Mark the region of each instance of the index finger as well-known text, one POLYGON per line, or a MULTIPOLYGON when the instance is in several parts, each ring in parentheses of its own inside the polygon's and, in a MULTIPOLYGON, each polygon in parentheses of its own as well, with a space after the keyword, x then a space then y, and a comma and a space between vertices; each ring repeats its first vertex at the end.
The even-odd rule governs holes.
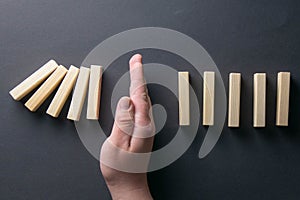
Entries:
POLYGON ((130 96, 136 95, 138 96, 142 95, 147 94, 146 82, 144 78, 144 75, 142 63, 142 57, 140 54, 136 54, 131 58, 129 62, 130 68, 130 77, 131 81, 130 88, 130 96))

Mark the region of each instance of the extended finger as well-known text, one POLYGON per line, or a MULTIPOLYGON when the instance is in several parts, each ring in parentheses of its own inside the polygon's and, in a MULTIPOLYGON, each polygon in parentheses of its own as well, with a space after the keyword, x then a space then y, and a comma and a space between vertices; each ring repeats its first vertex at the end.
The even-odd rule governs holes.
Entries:
POLYGON ((148 125, 151 121, 149 115, 149 110, 151 105, 149 96, 148 95, 147 91, 146 82, 144 78, 143 68, 142 61, 142 57, 140 54, 136 54, 131 58, 129 62, 130 68, 130 76, 131 80, 130 91, 130 97, 135 107, 135 123, 139 125, 148 125))

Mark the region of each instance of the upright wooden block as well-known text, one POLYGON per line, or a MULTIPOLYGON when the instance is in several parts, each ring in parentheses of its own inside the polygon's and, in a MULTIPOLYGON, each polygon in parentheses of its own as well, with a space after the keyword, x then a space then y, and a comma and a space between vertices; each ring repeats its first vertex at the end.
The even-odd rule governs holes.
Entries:
POLYGON ((80 67, 80 69, 78 77, 73 94, 67 118, 71 120, 78 121, 79 121, 81 113, 85 99, 87 91, 89 81, 90 69, 85 67, 80 67))
POLYGON ((58 65, 55 60, 50 60, 40 68, 23 81, 14 88, 9 92, 13 99, 18 100, 22 99, 22 98, 28 94, 44 81, 58 66, 58 65))
POLYGON ((278 72, 277 89, 277 104, 276 121, 276 125, 279 126, 288 126, 289 116, 289 107, 290 87, 290 72, 280 72, 279 74, 278 72))
POLYGON ((186 126, 190 125, 190 111, 189 92, 189 72, 178 72, 178 86, 179 104, 179 125, 182 126, 186 126))
POLYGON ((52 101, 47 110, 47 114, 54 117, 58 117, 63 107, 73 88, 75 84, 79 71, 80 70, 76 67, 72 65, 71 65, 64 79, 61 84, 52 101))
POLYGON ((103 68, 102 66, 92 65, 91 66, 90 71, 89 90, 88 95, 87 114, 87 119, 96 120, 100 119, 99 118, 100 101, 101 95, 101 88, 102 78, 103 68))
POLYGON ((60 64, 57 68, 51 75, 40 87, 31 97, 25 104, 26 107, 31 111, 36 111, 40 106, 58 86, 64 77, 68 70, 63 66, 61 65, 60 64))
POLYGON ((228 127, 239 127, 240 123, 240 106, 241 86, 241 74, 239 73, 230 73, 229 78, 229 97, 228 116, 228 127))
POLYGON ((210 72, 206 71, 208 72, 204 72, 203 95, 203 125, 208 126, 213 126, 214 124, 214 109, 215 83, 215 72, 210 72))
POLYGON ((254 75, 254 97, 253 95, 254 104, 253 109, 254 107, 253 114, 253 126, 256 127, 265 127, 266 117, 266 73, 257 73, 255 74, 254 75))

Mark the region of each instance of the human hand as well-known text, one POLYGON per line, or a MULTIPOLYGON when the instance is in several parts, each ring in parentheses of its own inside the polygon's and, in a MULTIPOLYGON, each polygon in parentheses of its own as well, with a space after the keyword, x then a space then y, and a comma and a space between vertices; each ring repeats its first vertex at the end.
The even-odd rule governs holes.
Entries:
MULTIPOLYGON (((143 200, 152 199, 147 182, 147 173, 136 173, 120 171, 123 165, 135 167, 135 163, 131 163, 130 154, 151 152, 153 143, 153 137, 155 132, 155 128, 152 116, 151 106, 151 102, 147 92, 146 83, 144 79, 142 63, 142 55, 136 54, 129 60, 130 70, 130 77, 131 81, 130 88, 130 97, 122 97, 118 103, 115 116, 115 120, 111 134, 103 144, 100 157, 100 167, 104 178, 111 193, 113 199, 118 199, 143 200), (116 166, 114 168, 108 167, 112 165, 116 166)), ((146 158, 142 165, 147 167, 150 158, 146 158)))

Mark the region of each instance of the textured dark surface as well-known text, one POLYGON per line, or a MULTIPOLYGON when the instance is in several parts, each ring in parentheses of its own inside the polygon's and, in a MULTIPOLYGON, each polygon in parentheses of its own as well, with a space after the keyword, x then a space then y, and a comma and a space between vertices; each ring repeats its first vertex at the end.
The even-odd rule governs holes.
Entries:
MULTIPOLYGON (((204 46, 218 66, 227 88, 228 72, 241 71, 243 77, 242 88, 241 129, 229 129, 225 126, 221 138, 209 156, 202 160, 198 159, 197 155, 206 130, 201 126, 193 144, 181 158, 166 168, 149 174, 149 182, 154 199, 279 199, 299 199, 300 165, 300 135, 299 130, 300 106, 300 5, 298 0, 252 1, 236 1, 232 0, 218 1, 190 1, 140 1, 90 0, 86 1, 30 0, 24 1, 0 0, 0 118, 1 122, 0 141, 0 200, 31 199, 111 199, 99 170, 99 164, 87 151, 81 143, 73 123, 66 120, 67 107, 58 121, 45 114, 49 100, 34 114, 28 111, 22 103, 13 101, 7 92, 51 57, 67 67, 71 64, 79 66, 85 57, 96 45, 110 36, 125 30, 138 27, 155 26, 170 28, 187 34, 204 46), (287 70, 292 72, 290 124, 289 128, 278 128, 274 126, 275 117, 276 73, 281 70, 287 70), (252 75, 256 72, 268 72, 267 115, 267 129, 252 129, 252 75)), ((169 97, 167 88, 151 85, 149 89, 153 102, 164 104, 170 117, 166 126, 156 139, 155 148, 162 147, 170 141, 176 131, 177 115, 177 102, 174 96, 169 97)), ((132 52, 121 57, 112 64, 104 77, 103 101, 101 111, 101 124, 108 135, 113 121, 110 112, 109 98, 115 82, 127 69, 127 62, 132 52)), ((201 101, 201 79, 186 61, 166 52, 151 50, 143 50, 144 61, 163 63, 178 69, 185 69, 191 71, 191 82, 201 101)))

